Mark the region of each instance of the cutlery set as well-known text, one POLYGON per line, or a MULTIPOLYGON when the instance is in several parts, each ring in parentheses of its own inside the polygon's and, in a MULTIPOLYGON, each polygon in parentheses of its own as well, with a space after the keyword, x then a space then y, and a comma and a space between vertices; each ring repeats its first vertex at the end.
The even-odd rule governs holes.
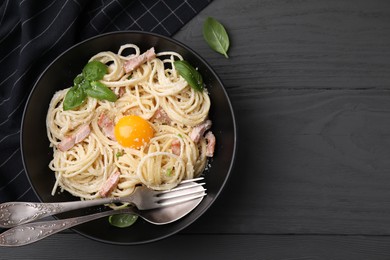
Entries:
POLYGON ((157 225, 167 224, 175 221, 185 216, 197 206, 206 194, 206 190, 203 186, 205 182, 197 182, 203 180, 203 177, 193 179, 185 180, 172 189, 164 191, 157 191, 141 186, 137 187, 133 193, 128 196, 119 198, 104 198, 91 200, 51 203, 9 202, 0 204, 0 228, 10 228, 0 235, 0 246, 19 246, 32 243, 59 232, 77 225, 101 218, 117 214, 134 214, 139 216, 147 222, 157 225), (115 204, 120 203, 128 205, 128 207, 100 212, 88 215, 65 219, 32 222, 42 218, 73 210, 95 206, 104 205, 115 204))

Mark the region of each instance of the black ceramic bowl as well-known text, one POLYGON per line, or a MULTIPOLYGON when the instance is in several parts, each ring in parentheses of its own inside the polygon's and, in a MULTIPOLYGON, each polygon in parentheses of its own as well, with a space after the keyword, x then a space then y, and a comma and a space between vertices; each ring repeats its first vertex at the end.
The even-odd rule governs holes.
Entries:
MULTIPOLYGON (((197 219, 211 206, 218 196, 226 183, 232 169, 236 148, 236 128, 233 110, 227 94, 221 81, 209 65, 195 52, 183 44, 170 38, 150 33, 140 32, 130 32, 126 31, 105 34, 84 41, 67 50, 48 66, 37 81, 30 95, 25 108, 21 128, 21 148, 24 167, 34 191, 42 202, 52 202, 69 201, 78 199, 66 192, 51 197, 51 191, 55 180, 53 172, 48 168, 52 153, 47 136, 45 123, 48 106, 53 95, 56 91, 66 88, 72 84, 74 78, 82 69, 90 57, 101 51, 110 51, 117 52, 120 46, 127 43, 137 44, 144 51, 154 46, 157 52, 172 50, 181 54, 185 60, 189 61, 193 66, 198 68, 203 77, 209 91, 212 104, 210 116, 213 122, 212 130, 216 137, 217 143, 215 155, 211 162, 211 166, 205 175, 206 186, 208 194, 197 208, 183 218, 171 224, 156 226, 139 219, 135 225, 128 228, 115 228, 108 223, 107 218, 101 219, 77 226, 73 230, 85 236, 99 241, 116 244, 139 244, 158 240, 176 233, 191 224, 197 219)), ((92 213, 103 209, 103 206, 94 208, 78 210, 57 215, 59 219, 92 213)))

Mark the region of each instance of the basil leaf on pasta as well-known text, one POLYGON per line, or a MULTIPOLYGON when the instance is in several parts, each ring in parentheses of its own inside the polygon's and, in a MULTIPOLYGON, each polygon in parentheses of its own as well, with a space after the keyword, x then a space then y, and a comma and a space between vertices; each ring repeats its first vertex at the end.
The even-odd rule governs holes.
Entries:
POLYGON ((174 62, 174 65, 179 74, 183 77, 192 88, 198 91, 202 91, 203 89, 203 79, 200 73, 190 64, 187 61, 183 60, 179 60, 174 62))
POLYGON ((93 81, 90 83, 91 87, 86 89, 85 90, 86 94, 91 97, 101 100, 107 100, 113 102, 117 101, 117 97, 113 91, 112 91, 106 86, 102 83, 98 81, 93 81))
POLYGON ((85 78, 82 74, 80 74, 76 76, 73 82, 74 82, 74 86, 77 86, 82 89, 85 90, 91 87, 90 82, 87 80, 85 78))
POLYGON ((211 17, 209 17, 205 20, 203 28, 203 35, 205 40, 212 49, 217 52, 223 54, 227 59, 228 57, 227 52, 230 44, 228 35, 224 27, 220 22, 215 19, 211 17))
POLYGON ((66 110, 70 110, 76 108, 81 105, 84 101, 86 97, 86 95, 82 88, 81 88, 77 85, 76 85, 69 89, 64 99, 63 105, 63 109, 66 110))
POLYGON ((101 62, 97 61, 90 61, 92 62, 88 62, 83 69, 82 73, 85 79, 89 80, 87 81, 92 81, 101 80, 108 71, 107 66, 101 62))
POLYGON ((84 76, 82 74, 78 74, 74 79, 73 81, 74 85, 78 85, 85 81, 84 76))

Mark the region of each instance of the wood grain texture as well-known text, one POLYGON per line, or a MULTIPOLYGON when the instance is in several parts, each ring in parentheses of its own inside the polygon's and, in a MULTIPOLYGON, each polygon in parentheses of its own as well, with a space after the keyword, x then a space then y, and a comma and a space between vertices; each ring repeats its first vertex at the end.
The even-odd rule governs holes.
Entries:
POLYGON ((372 88, 387 89, 390 82, 390 36, 390 2, 385 0, 375 0, 371 1, 359 0, 253 0, 243 1, 214 1, 199 15, 192 20, 176 37, 191 46, 211 63, 228 86, 239 86, 246 89, 293 88, 348 89, 361 89, 372 88), (230 58, 225 60, 218 54, 211 51, 203 40, 201 26, 206 16, 212 16, 221 21, 227 29, 231 39, 230 58))
POLYGON ((247 97, 240 98, 234 97, 238 126, 239 138, 237 163, 230 181, 220 200, 201 221, 190 228, 191 232, 246 233, 262 233, 360 234, 390 234, 390 162, 388 158, 390 151, 390 117, 386 115, 390 109, 387 93, 380 91, 360 91, 338 90, 330 91, 282 90, 280 91, 258 91, 247 97))
POLYGON ((27 259, 31 260, 54 259, 58 260, 79 259, 91 260, 100 259, 118 260, 123 259, 185 259, 189 260, 210 259, 236 260, 240 259, 251 260, 272 259, 289 260, 294 259, 298 260, 324 259, 343 260, 347 259, 362 260, 384 260, 390 258, 390 237, 338 236, 305 236, 245 235, 179 235, 160 241, 149 244, 137 246, 116 246, 95 242, 80 236, 65 234, 57 235, 36 243, 34 252, 29 246, 18 248, 12 248, 0 249, 0 259, 27 259), (82 245, 82 248, 75 248, 74 245, 82 245), (68 250, 59 250, 59 248, 68 248, 68 250))
POLYGON ((238 156, 235 169, 230 182, 219 202, 197 223, 189 228, 189 232, 202 232, 264 234, 376 234, 387 235, 390 231, 390 156, 390 98, 390 33, 390 1, 298 1, 283 0, 277 1, 229 1, 222 3, 215 1, 181 31, 176 37, 187 43, 207 58, 225 83, 236 112, 239 133, 238 156), (201 38, 201 24, 206 16, 214 16, 226 26, 233 40, 228 59, 212 52, 201 38))
POLYGON ((179 259, 390 259, 390 37, 390 0, 250 0, 246 1, 222 0, 214 1, 174 36, 204 57, 220 76, 235 108, 238 130, 238 154, 234 170, 226 188, 213 206, 197 221, 179 234, 165 240, 147 245, 124 247, 100 244, 72 233, 62 233, 34 245, 16 249, 0 249, 0 259, 24 259, 28 254, 30 259, 69 259, 77 257, 84 259, 120 259, 134 257, 172 259, 172 253, 179 259), (207 16, 213 16, 224 24, 232 38, 228 59, 210 49, 202 37, 202 23, 207 16), (83 250, 74 252, 73 248, 82 244, 83 250))

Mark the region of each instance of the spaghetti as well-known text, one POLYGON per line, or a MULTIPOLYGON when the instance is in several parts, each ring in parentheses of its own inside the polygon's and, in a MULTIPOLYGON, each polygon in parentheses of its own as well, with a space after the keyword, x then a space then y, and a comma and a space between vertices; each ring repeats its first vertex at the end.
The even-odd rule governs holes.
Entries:
MULTIPOLYGON (((55 172, 56 181, 52 192, 53 196, 58 188, 82 199, 92 199, 104 196, 114 196, 119 197, 131 194, 137 185, 144 185, 157 190, 169 189, 177 185, 181 180, 195 177, 202 173, 205 168, 207 160, 207 140, 202 136, 198 141, 191 138, 192 132, 208 119, 210 100, 206 90, 197 91, 190 87, 174 68, 174 60, 183 60, 181 55, 175 52, 160 52, 128 71, 127 67, 131 60, 143 58, 140 48, 133 44, 127 44, 120 47, 118 53, 107 51, 96 54, 89 61, 99 61, 107 66, 107 72, 100 81, 118 96, 115 102, 88 97, 77 109, 64 110, 63 103, 66 95, 70 88, 58 91, 53 97, 50 103, 46 121, 48 138, 53 149, 53 158, 48 166, 55 172), (145 120, 152 130, 153 135, 139 147, 127 147, 120 144, 118 137, 112 134, 112 129, 116 128, 120 119, 129 115, 145 120), (108 193, 101 192, 109 185, 108 193), (66 141, 71 140, 70 146, 66 141)), ((141 128, 141 139, 145 131, 141 128)))

